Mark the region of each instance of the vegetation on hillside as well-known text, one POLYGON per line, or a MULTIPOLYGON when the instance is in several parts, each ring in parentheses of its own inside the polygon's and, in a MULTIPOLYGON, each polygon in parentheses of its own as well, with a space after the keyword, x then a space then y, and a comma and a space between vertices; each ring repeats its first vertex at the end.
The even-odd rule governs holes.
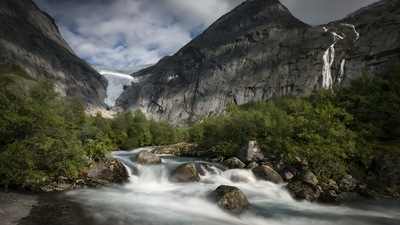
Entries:
POLYGON ((319 90, 313 96, 305 98, 277 98, 271 99, 266 102, 260 101, 242 106, 230 105, 225 113, 213 119, 206 119, 202 122, 191 127, 189 131, 192 140, 211 147, 216 155, 233 156, 239 146, 249 140, 257 140, 264 152, 282 155, 289 160, 307 160, 312 171, 324 177, 339 177, 348 171, 360 170, 363 159, 367 159, 379 145, 379 150, 386 149, 400 154, 399 145, 390 144, 400 142, 400 64, 392 64, 389 75, 382 77, 371 76, 366 73, 345 87, 338 87, 336 91, 328 90, 319 90))
POLYGON ((106 119, 98 115, 90 117, 85 114, 85 107, 78 97, 60 97, 54 90, 53 84, 49 81, 39 81, 33 80, 26 86, 26 81, 29 77, 17 65, 10 63, 2 63, 0 69, 0 187, 28 188, 37 183, 51 182, 55 177, 62 176, 72 178, 78 177, 83 169, 96 161, 100 161, 107 152, 119 149, 130 149, 150 145, 162 145, 175 143, 185 138, 185 133, 170 124, 163 122, 149 121, 141 111, 118 113, 114 119, 106 119))

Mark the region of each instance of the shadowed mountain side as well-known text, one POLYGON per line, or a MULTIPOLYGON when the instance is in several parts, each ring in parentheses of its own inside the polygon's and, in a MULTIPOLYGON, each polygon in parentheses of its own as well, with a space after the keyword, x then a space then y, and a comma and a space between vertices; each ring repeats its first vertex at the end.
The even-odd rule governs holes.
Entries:
POLYGON ((0 2, 0 55, 8 58, 22 67, 30 75, 35 78, 42 79, 48 79, 54 81, 56 85, 57 91, 64 95, 79 95, 84 101, 90 109, 94 109, 104 107, 105 89, 107 85, 106 79, 99 74, 84 61, 77 56, 62 38, 52 18, 38 8, 31 0, 27 1, 23 0, 4 0, 0 2))
POLYGON ((248 0, 220 18, 199 36, 185 46, 172 56, 163 58, 156 65, 132 74, 142 81, 127 88, 117 101, 116 107, 126 110, 139 108, 154 119, 165 119, 177 124, 183 124, 188 121, 198 121, 204 116, 222 111, 228 102, 243 104, 261 99, 265 100, 275 96, 308 96, 321 87, 331 88, 343 81, 345 82, 361 74, 361 67, 375 74, 382 73, 384 63, 394 58, 399 58, 398 49, 400 45, 399 36, 399 0, 393 0, 374 5, 345 19, 322 26, 312 27, 298 20, 277 0, 248 0), (375 59, 373 48, 381 52, 379 65, 371 65, 369 57, 375 59), (380 36, 374 29, 381 33, 387 33, 390 42, 380 36), (378 21, 372 22, 367 19, 371 15, 378 21), (390 19, 391 23, 383 22, 390 19))

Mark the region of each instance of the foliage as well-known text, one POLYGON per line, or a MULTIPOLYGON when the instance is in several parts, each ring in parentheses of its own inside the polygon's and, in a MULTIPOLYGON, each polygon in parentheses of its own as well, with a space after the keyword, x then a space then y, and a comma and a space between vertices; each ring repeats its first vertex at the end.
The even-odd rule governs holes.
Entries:
POLYGON ((104 118, 99 114, 89 118, 85 113, 85 106, 78 97, 74 96, 61 97, 55 92, 53 83, 49 81, 40 81, 29 80, 29 76, 13 63, 0 64, 0 73, 1 77, 0 84, 0 187, 29 188, 49 182, 56 177, 61 176, 76 178, 84 168, 94 161, 101 161, 108 152, 121 148, 126 149, 149 145, 161 145, 174 143, 187 137, 183 131, 166 122, 149 121, 141 111, 121 113, 112 119, 104 118), (26 85, 28 80, 30 85, 26 85))

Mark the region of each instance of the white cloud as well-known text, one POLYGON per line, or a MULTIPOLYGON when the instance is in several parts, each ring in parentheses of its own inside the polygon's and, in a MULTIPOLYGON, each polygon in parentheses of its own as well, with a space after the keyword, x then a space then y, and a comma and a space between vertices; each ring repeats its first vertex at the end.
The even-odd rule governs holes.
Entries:
MULTIPOLYGON (((173 54, 206 28, 221 16, 245 0, 118 0, 34 0, 41 8, 55 18, 62 35, 78 55, 94 65, 101 65, 119 67, 123 67, 127 65, 136 65, 154 63, 164 56, 173 54)), ((372 0, 338 0, 340 4, 335 1, 327 0, 282 0, 282 2, 298 16, 313 21, 320 21, 327 16, 326 9, 331 10, 334 18, 344 11, 353 10, 374 1, 372 0), (340 7, 346 7, 346 10, 341 10, 340 7), (340 9, 333 10, 336 6, 340 9)))

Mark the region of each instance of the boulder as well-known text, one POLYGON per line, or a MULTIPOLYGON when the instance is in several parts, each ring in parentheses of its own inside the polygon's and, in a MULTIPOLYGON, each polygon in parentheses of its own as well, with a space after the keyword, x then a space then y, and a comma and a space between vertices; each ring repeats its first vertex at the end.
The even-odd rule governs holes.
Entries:
POLYGON ((337 183, 335 183, 337 182, 331 179, 329 179, 325 181, 320 181, 319 184, 320 186, 324 192, 327 191, 332 190, 336 192, 340 191, 339 190, 339 187, 337 183))
POLYGON ((257 178, 272 182, 277 184, 282 183, 284 182, 283 178, 274 170, 268 166, 264 165, 262 165, 257 167, 252 170, 255 175, 257 178))
POLYGON ((283 170, 279 173, 281 177, 282 177, 284 181, 289 181, 294 178, 293 172, 292 174, 290 171, 289 171, 285 169, 286 170, 283 170))
POLYGON ((315 200, 317 196, 317 192, 316 187, 315 187, 309 183, 303 182, 298 180, 294 180, 290 182, 289 182, 287 186, 289 192, 293 198, 300 200, 305 200, 310 201, 310 202, 315 200))
POLYGON ((139 164, 160 164, 161 162, 161 158, 157 155, 148 151, 144 150, 141 150, 137 155, 135 159, 135 162, 139 164))
POLYGON ((253 161, 254 162, 250 162, 245 168, 247 169, 251 169, 251 170, 259 166, 259 164, 253 161))
POLYGON ((327 191, 323 191, 318 198, 318 201, 322 203, 333 204, 340 204, 342 200, 337 193, 333 190, 325 190, 327 191))
POLYGON ((245 168, 246 165, 239 159, 237 157, 233 157, 229 159, 223 161, 222 164, 224 164, 226 166, 231 169, 241 169, 245 168))
POLYGON ((339 187, 341 190, 346 192, 353 191, 357 185, 357 183, 355 179, 350 175, 345 175, 339 182, 339 187))
POLYGON ((197 170, 196 169, 195 165, 192 163, 186 163, 182 165, 181 165, 170 174, 169 181, 175 183, 194 182, 198 182, 200 179, 200 177, 197 170))
POLYGON ((305 172, 297 176, 296 177, 295 179, 303 182, 308 183, 314 186, 316 186, 318 184, 318 180, 315 175, 311 172, 305 172))
POLYGON ((249 142, 239 149, 236 154, 236 157, 242 161, 242 162, 247 163, 254 161, 257 162, 265 158, 259 146, 256 141, 249 141, 249 142))
POLYGON ((158 146, 160 147, 155 147, 151 152, 151 153, 158 154, 165 154, 179 156, 181 155, 181 150, 176 146, 158 146))
POLYGON ((110 153, 108 153, 102 162, 97 163, 91 166, 86 176, 85 182, 87 186, 95 187, 113 183, 121 183, 127 180, 128 175, 126 170, 123 164, 118 161, 114 159, 110 153))
POLYGON ((209 199, 213 202, 215 203, 221 208, 233 214, 239 214, 243 212, 249 205, 248 199, 247 198, 244 194, 239 188, 232 186, 221 185, 209 195, 209 199))

